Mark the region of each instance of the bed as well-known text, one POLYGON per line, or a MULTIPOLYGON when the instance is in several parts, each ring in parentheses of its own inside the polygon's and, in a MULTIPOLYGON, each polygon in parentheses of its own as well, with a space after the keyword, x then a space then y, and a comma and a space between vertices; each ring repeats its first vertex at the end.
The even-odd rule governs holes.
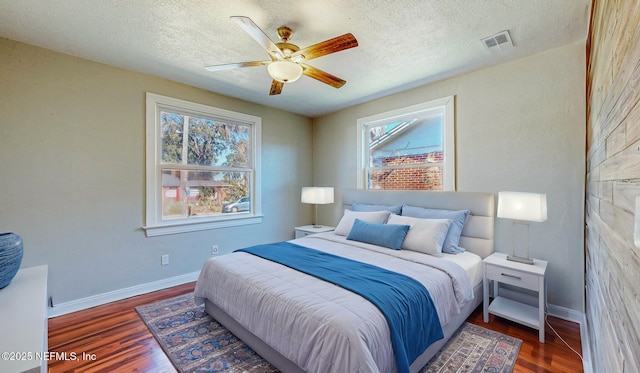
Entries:
MULTIPOLYGON (((418 372, 447 341, 482 300, 481 260, 493 252, 494 216, 494 195, 486 193, 406 191, 406 192, 342 190, 342 204, 336 204, 337 230, 287 241, 294 250, 301 247, 366 263, 406 275, 421 283, 431 295, 443 336, 411 359, 406 370, 397 360, 392 332, 382 311, 370 301, 361 296, 332 283, 300 272, 289 265, 262 258, 254 253, 238 252, 210 259, 203 267, 195 289, 196 302, 205 304, 206 311, 282 372, 418 372), (412 250, 393 250, 370 242, 354 239, 354 224, 370 224, 366 228, 376 227, 377 221, 362 223, 382 210, 382 206, 409 206, 419 213, 421 208, 458 211, 468 210, 457 246, 466 249, 462 253, 430 255, 412 250)), ((445 224, 449 230, 451 219, 431 219, 428 224, 445 224)))

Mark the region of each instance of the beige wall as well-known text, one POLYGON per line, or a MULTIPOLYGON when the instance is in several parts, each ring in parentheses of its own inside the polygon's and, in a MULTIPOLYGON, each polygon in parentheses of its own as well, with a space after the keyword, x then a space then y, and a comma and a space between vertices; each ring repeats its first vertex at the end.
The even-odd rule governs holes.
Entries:
MULTIPOLYGON (((530 227, 530 256, 548 261, 549 303, 584 313, 584 261, 583 226, 585 139, 585 43, 581 42, 525 58, 356 106, 314 120, 313 132, 314 146, 314 180, 317 185, 335 186, 338 201, 341 188, 354 188, 356 184, 356 122, 358 118, 455 94, 456 104, 457 190, 489 192, 508 191, 543 192, 548 194, 549 218, 545 223, 532 223, 530 227)), ((511 252, 511 223, 497 219, 496 230, 496 251, 511 252)), ((319 211, 322 224, 335 224, 339 218, 339 209, 322 206, 319 211)))
POLYGON ((634 243, 634 226, 639 220, 636 198, 640 195, 640 77, 640 34, 638 27, 640 20, 640 3, 634 0, 613 1, 595 1, 590 37, 591 44, 588 76, 589 96, 588 144, 586 220, 587 317, 595 372, 640 372, 640 249, 634 243))
POLYGON ((293 238, 293 227, 311 221, 313 209, 299 202, 301 186, 312 184, 312 120, 301 116, 230 98, 169 81, 68 56, 5 39, 0 40, 0 231, 13 231, 23 236, 25 253, 22 267, 49 264, 49 292, 55 303, 66 302, 198 271, 209 256, 211 244, 218 244, 222 252, 253 244, 293 238), (262 224, 148 238, 140 228, 144 223, 145 95, 147 91, 262 117, 263 129, 262 159, 263 175, 262 187, 264 220, 262 224), (170 265, 160 267, 161 254, 170 254, 170 265))

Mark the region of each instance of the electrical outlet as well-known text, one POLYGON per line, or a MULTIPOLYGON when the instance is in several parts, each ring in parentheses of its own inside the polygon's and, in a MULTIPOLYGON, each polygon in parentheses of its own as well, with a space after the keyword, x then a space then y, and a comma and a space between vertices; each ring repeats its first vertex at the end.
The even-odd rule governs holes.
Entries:
POLYGON ((164 266, 169 264, 169 255, 167 254, 161 256, 161 265, 164 266))
POLYGON ((211 248, 211 254, 213 255, 217 255, 219 252, 219 246, 217 245, 212 245, 211 248))

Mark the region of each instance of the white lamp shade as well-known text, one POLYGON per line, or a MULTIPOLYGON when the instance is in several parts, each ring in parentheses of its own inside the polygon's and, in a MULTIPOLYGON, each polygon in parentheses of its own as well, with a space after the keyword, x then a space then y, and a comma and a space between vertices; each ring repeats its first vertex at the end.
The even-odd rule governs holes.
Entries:
POLYGON ((505 218, 517 220, 539 222, 547 221, 547 205, 546 194, 515 192, 499 192, 498 197, 498 205, 497 216, 500 218, 505 218))
POLYGON ((301 77, 303 70, 302 66, 296 63, 286 60, 281 61, 275 61, 270 63, 267 67, 268 72, 271 77, 275 80, 284 83, 288 83, 293 82, 297 80, 301 77))
POLYGON ((328 204, 334 202, 334 187, 303 187, 301 195, 301 202, 311 204, 328 204))

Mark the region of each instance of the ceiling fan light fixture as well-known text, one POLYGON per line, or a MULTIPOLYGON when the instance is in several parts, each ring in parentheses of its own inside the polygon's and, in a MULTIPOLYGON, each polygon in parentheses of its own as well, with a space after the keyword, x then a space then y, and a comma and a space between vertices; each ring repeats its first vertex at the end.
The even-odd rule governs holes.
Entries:
POLYGON ((302 66, 296 63, 286 60, 280 61, 274 61, 270 63, 267 67, 268 72, 271 77, 278 82, 287 83, 293 82, 297 80, 301 77, 303 70, 302 66))

